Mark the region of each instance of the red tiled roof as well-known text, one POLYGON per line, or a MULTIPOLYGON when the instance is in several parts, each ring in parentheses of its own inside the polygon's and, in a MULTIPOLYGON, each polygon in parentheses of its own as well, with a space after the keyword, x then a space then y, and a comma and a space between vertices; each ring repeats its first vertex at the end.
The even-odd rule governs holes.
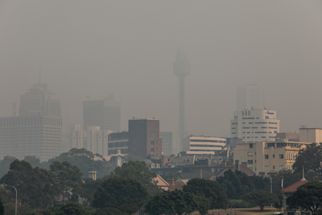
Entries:
POLYGON ((308 182, 306 179, 302 179, 282 189, 282 192, 285 193, 293 193, 297 191, 299 187, 303 186, 304 185, 308 182))

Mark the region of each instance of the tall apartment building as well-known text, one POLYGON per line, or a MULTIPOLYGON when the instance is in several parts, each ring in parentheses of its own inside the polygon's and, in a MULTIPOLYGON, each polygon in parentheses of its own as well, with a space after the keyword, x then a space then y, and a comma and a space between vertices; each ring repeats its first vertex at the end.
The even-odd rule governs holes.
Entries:
POLYGON ((102 129, 104 130, 108 130, 116 132, 120 130, 120 122, 121 114, 120 105, 112 98, 108 99, 102 100, 88 100, 83 102, 83 119, 84 127, 98 126, 102 129))
POLYGON ((143 160, 149 158, 159 158, 162 153, 162 145, 160 137, 160 129, 159 120, 151 119, 133 119, 129 121, 128 127, 129 135, 129 158, 132 160, 143 160))
POLYGON ((235 112, 234 118, 231 122, 231 138, 239 139, 246 143, 263 142, 270 142, 275 141, 275 137, 280 130, 280 120, 277 119, 277 115, 276 111, 264 109, 249 108, 251 109, 245 109, 239 110, 235 112))
POLYGON ((52 98, 52 93, 49 92, 45 84, 36 84, 20 97, 19 116, 5 117, 0 118, 0 159, 7 155, 13 156, 19 159, 21 159, 28 155, 37 157, 42 161, 47 160, 59 154, 62 142, 62 121, 59 100, 52 98))
POLYGON ((271 173, 276 173, 282 170, 292 170, 292 167, 300 151, 305 148, 308 144, 301 142, 277 140, 278 141, 270 142, 242 143, 237 144, 233 151, 233 157, 235 165, 236 166, 243 164, 259 175, 263 175, 271 173))
POLYGON ((188 141, 189 149, 186 154, 197 155, 213 155, 221 153, 227 150, 226 148, 226 144, 227 142, 226 138, 217 137, 205 136, 189 136, 188 141))
POLYGON ((120 155, 124 157, 128 156, 129 135, 129 133, 127 132, 118 132, 116 133, 112 133, 108 135, 108 155, 111 156, 115 156, 120 155))

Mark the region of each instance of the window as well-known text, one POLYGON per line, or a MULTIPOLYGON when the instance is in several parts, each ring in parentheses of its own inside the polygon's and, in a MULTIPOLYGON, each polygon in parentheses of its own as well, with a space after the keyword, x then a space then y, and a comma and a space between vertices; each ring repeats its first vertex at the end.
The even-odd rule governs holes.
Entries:
POLYGON ((251 144, 253 143, 249 144, 249 148, 253 148, 253 144, 251 144))
POLYGON ((284 159, 284 154, 280 154, 279 157, 280 159, 284 159))
POLYGON ((265 154, 265 159, 269 159, 269 155, 267 154, 265 154))
POLYGON ((247 163, 249 164, 253 164, 253 160, 248 160, 247 163))
POLYGON ((273 154, 272 157, 275 158, 275 154, 273 154))

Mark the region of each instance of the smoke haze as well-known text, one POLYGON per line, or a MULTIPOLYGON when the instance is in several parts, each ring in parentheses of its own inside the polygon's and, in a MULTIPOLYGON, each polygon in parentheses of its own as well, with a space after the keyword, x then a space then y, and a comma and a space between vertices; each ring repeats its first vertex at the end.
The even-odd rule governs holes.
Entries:
POLYGON ((127 129, 127 119, 133 116, 160 118, 162 130, 177 130, 177 80, 173 73, 173 64, 178 47, 183 47, 190 61, 191 73, 186 82, 186 122, 188 131, 194 133, 202 133, 225 136, 229 134, 229 124, 236 106, 236 91, 239 86, 255 83, 263 89, 265 105, 277 111, 282 123, 282 130, 295 130, 302 125, 322 127, 322 118, 318 116, 322 109, 321 65, 322 53, 322 6, 320 0, 271 0, 267 1, 251 0, 201 0, 164 0, 160 1, 142 0, 129 1, 79 0, 0 0, 0 115, 4 116, 11 115, 12 103, 18 101, 20 95, 39 79, 39 73, 42 72, 41 78, 61 101, 65 126, 81 121, 82 102, 86 97, 103 98, 113 94, 122 103, 122 128, 127 129))

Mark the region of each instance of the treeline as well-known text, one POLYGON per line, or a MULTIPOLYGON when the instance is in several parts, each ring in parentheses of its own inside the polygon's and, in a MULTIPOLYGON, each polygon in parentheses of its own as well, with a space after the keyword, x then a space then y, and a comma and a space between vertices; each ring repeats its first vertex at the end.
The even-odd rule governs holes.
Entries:
MULTIPOLYGON (((83 177, 87 177, 89 171, 97 171, 97 177, 99 178, 103 177, 107 175, 112 171, 112 167, 110 162, 106 161, 102 156, 93 154, 93 153, 84 149, 71 149, 69 152, 63 153, 56 157, 48 161, 42 162, 37 158, 33 156, 26 156, 23 160, 29 163, 33 167, 37 167, 48 170, 51 164, 55 162, 67 162, 72 165, 78 167, 81 173, 82 173, 83 177)), ((11 163, 16 160, 16 157, 6 156, 0 162, 0 178, 4 176, 8 171, 11 163)))
MULTIPOLYGON (((19 214, 34 215, 71 215, 75 214, 80 215, 90 215, 111 214, 115 215, 130 214, 140 211, 143 213, 154 215, 165 214, 182 214, 197 211, 204 215, 210 209, 230 207, 229 199, 234 198, 240 198, 244 197, 246 193, 251 193, 255 191, 264 191, 268 188, 266 179, 254 176, 249 177, 239 172, 233 172, 229 171, 221 178, 215 181, 200 179, 192 179, 188 183, 182 190, 177 190, 170 192, 166 192, 159 189, 153 182, 154 174, 149 170, 144 162, 130 162, 114 170, 111 174, 96 181, 84 180, 81 172, 77 167, 72 165, 67 162, 53 162, 50 166, 48 170, 37 167, 32 167, 28 162, 15 160, 10 166, 8 173, 2 177, 0 183, 15 186, 19 194, 19 214)), ((2 200, 6 205, 5 210, 7 214, 13 214, 14 206, 14 193, 8 188, 0 189, 0 196, 2 200)), ((250 199, 250 204, 257 204, 254 199, 250 199)))
MULTIPOLYGON (((85 178, 88 170, 94 169, 84 162, 93 162, 94 158, 88 160, 82 158, 83 154, 87 157, 93 156, 85 151, 73 151, 60 156, 61 160, 54 160, 48 163, 49 167, 43 168, 35 163, 31 164, 25 160, 20 161, 14 160, 9 166, 9 171, 0 179, 0 184, 15 186, 18 191, 18 210, 21 215, 115 215, 132 214, 139 211, 143 214, 154 215, 176 215, 187 214, 193 211, 198 211, 203 215, 210 209, 216 209, 248 207, 258 206, 262 209, 267 205, 282 206, 281 189, 281 181, 282 177, 286 186, 300 179, 302 170, 305 169, 305 176, 311 181, 321 181, 322 170, 321 166, 322 156, 322 146, 311 146, 299 155, 294 166, 294 172, 281 172, 275 175, 271 175, 272 179, 267 177, 249 176, 237 171, 226 171, 223 176, 218 178, 214 181, 202 179, 191 179, 181 190, 167 191, 161 191, 153 182, 154 174, 148 168, 144 162, 129 162, 100 178, 96 182, 85 178)), ((293 207, 301 207, 311 211, 321 211, 322 195, 322 185, 318 182, 313 182, 302 187, 287 200, 289 205, 293 207), (304 195, 307 201, 302 201, 304 195)), ((4 203, 0 205, 0 214, 14 214, 14 208, 15 196, 13 190, 9 187, 0 187, 0 199, 4 203)))

